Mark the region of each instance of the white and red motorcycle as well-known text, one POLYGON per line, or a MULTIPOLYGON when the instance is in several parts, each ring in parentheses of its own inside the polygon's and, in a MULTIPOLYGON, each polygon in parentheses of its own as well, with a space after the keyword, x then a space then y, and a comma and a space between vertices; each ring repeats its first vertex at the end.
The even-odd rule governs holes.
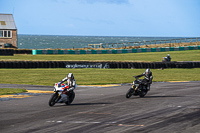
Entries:
POLYGON ((63 84, 59 85, 58 83, 55 83, 54 88, 54 93, 49 100, 49 106, 54 106, 56 102, 57 103, 65 103, 66 105, 70 105, 73 101, 75 97, 75 94, 73 90, 72 91, 68 91, 69 87, 68 85, 63 84))

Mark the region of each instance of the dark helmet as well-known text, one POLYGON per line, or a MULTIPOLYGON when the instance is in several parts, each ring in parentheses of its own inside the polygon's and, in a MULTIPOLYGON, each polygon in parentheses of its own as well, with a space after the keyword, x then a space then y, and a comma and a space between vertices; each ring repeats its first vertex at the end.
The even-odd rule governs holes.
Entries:
POLYGON ((145 71, 145 75, 148 76, 149 76, 149 75, 151 72, 150 68, 147 68, 145 71))

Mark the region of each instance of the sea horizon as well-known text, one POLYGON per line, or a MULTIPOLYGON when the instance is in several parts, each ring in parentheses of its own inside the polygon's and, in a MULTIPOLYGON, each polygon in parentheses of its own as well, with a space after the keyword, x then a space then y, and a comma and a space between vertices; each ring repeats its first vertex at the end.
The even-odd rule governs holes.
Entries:
MULTIPOLYGON (((56 49, 75 48, 84 48, 88 47, 88 44, 101 44, 99 43, 108 44, 114 44, 118 43, 120 47, 121 46, 124 45, 126 46, 128 42, 145 42, 159 40, 181 39, 184 38, 195 38, 193 37, 165 37, 137 36, 107 36, 79 35, 48 35, 40 34, 42 35, 30 34, 18 34, 18 48, 21 49, 56 49)), ((116 47, 115 45, 113 46, 113 45, 108 47, 116 47)), ((142 43, 139 45, 143 45, 142 43)))

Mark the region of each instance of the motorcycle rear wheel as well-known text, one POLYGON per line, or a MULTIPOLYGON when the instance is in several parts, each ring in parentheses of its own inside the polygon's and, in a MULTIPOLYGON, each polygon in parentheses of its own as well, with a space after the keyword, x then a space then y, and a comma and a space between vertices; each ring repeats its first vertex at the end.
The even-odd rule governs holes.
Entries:
POLYGON ((75 95, 74 90, 71 95, 69 97, 69 101, 65 103, 66 105, 70 105, 73 101, 75 97, 75 95))
POLYGON ((126 98, 130 98, 133 94, 133 90, 135 89, 131 88, 127 91, 126 96, 126 98))
POLYGON ((138 96, 143 97, 148 93, 146 91, 141 91, 140 95, 138 96))
POLYGON ((54 106, 58 97, 58 94, 56 93, 54 93, 51 97, 49 101, 49 106, 54 106))

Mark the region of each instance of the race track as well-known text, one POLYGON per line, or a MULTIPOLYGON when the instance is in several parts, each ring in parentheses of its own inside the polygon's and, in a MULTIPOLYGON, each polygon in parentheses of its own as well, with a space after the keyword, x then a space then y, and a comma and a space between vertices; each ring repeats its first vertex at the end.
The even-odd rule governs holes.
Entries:
MULTIPOLYGON (((51 95, 52 94, 41 94, 34 96, 20 99, 0 100, 0 133, 52 133, 68 133, 66 132, 75 133, 121 133, 119 132, 132 133, 134 132, 141 133, 200 133, 200 81, 195 82, 171 83, 152 83, 151 90, 144 98, 135 97, 135 96, 128 99, 125 98, 126 91, 129 89, 130 85, 126 85, 114 87, 89 87, 79 86, 75 91, 76 97, 72 105, 67 106, 64 104, 57 104, 52 107, 48 107, 48 101, 51 95)), ((19 85, 12 85, 0 84, 0 88, 23 87, 27 89, 46 90, 53 90, 53 87, 43 86, 19 85)))

